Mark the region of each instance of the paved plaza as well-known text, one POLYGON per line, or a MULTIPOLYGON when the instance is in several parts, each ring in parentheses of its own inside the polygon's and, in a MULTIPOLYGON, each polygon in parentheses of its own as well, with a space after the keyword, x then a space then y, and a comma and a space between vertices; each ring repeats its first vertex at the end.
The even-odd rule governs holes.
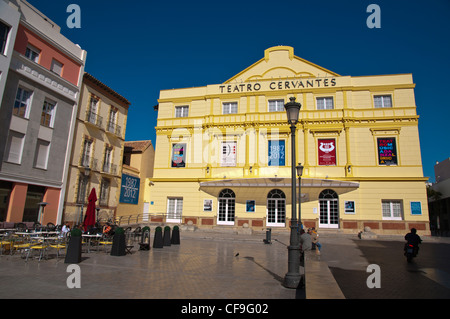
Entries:
POLYGON ((139 251, 136 244, 131 254, 124 256, 111 256, 103 251, 83 253, 83 261, 79 263, 81 274, 81 288, 68 289, 67 280, 72 273, 67 271, 68 264, 64 264, 64 258, 56 260, 50 251, 50 259, 39 261, 34 259, 26 261, 17 254, 12 256, 5 255, 0 258, 0 279, 1 285, 0 298, 97 298, 140 299, 145 298, 174 299, 292 299, 299 297, 297 291, 283 287, 281 283, 287 271, 287 251, 288 235, 280 235, 280 241, 269 245, 263 243, 263 235, 230 236, 225 235, 213 240, 201 233, 186 233, 181 234, 181 244, 157 249, 152 247, 150 251, 139 251))
MULTIPOLYGON (((111 256, 103 250, 83 254, 83 261, 78 264, 81 276, 81 288, 68 288, 67 281, 72 274, 62 256, 58 261, 50 250, 50 260, 23 260, 18 253, 14 256, 4 255, 0 257, 0 267, 1 299, 144 299, 193 300, 197 299, 210 300, 248 299, 257 300, 292 300, 305 298, 305 290, 284 288, 282 282, 287 270, 287 247, 289 240, 289 232, 272 233, 272 245, 263 244, 264 232, 251 235, 240 235, 229 233, 198 231, 181 233, 181 244, 147 251, 139 251, 136 244, 131 254, 119 257, 111 256)), ((401 252, 402 241, 400 236, 373 240, 358 240, 356 235, 322 234, 321 239, 323 246, 320 260, 329 268, 345 297, 350 299, 367 298, 410 298, 416 296, 423 298, 450 298, 450 268, 447 261, 450 247, 448 239, 427 238, 419 257, 414 265, 407 265, 401 252), (376 263, 381 266, 382 289, 368 289, 366 283, 368 265, 376 263), (416 290, 425 291, 419 295, 409 293, 416 290)))

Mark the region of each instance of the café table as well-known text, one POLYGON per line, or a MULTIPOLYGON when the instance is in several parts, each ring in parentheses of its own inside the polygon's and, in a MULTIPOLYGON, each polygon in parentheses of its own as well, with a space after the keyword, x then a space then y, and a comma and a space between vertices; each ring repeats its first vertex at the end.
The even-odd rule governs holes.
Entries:
MULTIPOLYGON (((90 253, 90 248, 92 239, 98 239, 102 238, 102 235, 100 234, 82 234, 82 237, 87 239, 87 243, 88 253, 90 253)), ((97 242, 97 251, 98 249, 98 240, 97 242)))

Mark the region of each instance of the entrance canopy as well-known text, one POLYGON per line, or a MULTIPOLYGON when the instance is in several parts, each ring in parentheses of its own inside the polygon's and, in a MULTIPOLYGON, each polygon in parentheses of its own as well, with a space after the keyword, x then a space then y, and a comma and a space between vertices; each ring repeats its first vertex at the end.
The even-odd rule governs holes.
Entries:
MULTIPOLYGON (((265 191, 273 189, 281 189, 290 193, 291 185, 291 178, 277 178, 245 178, 220 180, 204 182, 200 182, 200 190, 201 190, 213 196, 217 197, 219 192, 225 188, 229 188, 236 192, 238 198, 242 196, 250 198, 254 197, 255 192, 259 192, 260 189, 265 191)), ((325 189, 332 189, 339 195, 352 191, 359 188, 359 182, 354 182, 325 179, 301 178, 301 184, 302 202, 317 200, 321 191, 325 189)), ((296 179, 297 185, 298 188, 298 179, 296 179)))

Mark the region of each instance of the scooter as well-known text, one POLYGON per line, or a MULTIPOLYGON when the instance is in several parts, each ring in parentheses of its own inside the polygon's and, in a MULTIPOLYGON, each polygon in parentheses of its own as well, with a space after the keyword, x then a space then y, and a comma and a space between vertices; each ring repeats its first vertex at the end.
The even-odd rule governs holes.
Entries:
POLYGON ((408 263, 411 263, 413 258, 416 257, 417 254, 416 249, 413 244, 408 243, 406 244, 405 245, 405 254, 408 263))

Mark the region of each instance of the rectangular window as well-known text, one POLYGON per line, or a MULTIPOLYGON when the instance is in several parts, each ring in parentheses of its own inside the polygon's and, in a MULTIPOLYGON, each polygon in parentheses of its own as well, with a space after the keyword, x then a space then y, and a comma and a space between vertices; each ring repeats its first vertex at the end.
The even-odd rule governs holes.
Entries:
POLYGON ((391 95, 381 95, 377 96, 374 96, 374 104, 375 108, 391 108, 392 106, 392 99, 391 95))
POLYGON ((84 175, 82 172, 79 177, 78 186, 77 199, 77 203, 85 203, 87 199, 86 197, 88 182, 89 184, 89 177, 84 175))
POLYGON ((285 110, 284 105, 284 100, 269 100, 268 103, 268 111, 271 112, 280 112, 285 110))
POLYGON ((226 142, 222 142, 221 166, 224 167, 235 167, 236 165, 237 141, 228 141, 226 142))
POLYGON ((189 106, 179 106, 175 107, 175 117, 177 118, 184 117, 188 117, 189 110, 189 106))
POLYGON ((271 166, 285 166, 285 141, 283 140, 269 140, 268 143, 268 165, 271 166))
POLYGON ((36 149, 34 162, 34 166, 37 168, 43 169, 47 169, 48 157, 49 155, 50 143, 46 141, 38 139, 36 149))
POLYGON ((170 221, 174 222, 175 221, 180 221, 182 216, 183 200, 183 198, 168 198, 167 217, 167 219, 170 223, 170 221))
POLYGON ((317 103, 317 110, 327 110, 334 109, 333 97, 319 97, 316 99, 317 103))
POLYGON ((398 200, 383 200, 382 203, 382 216, 384 220, 402 220, 402 201, 398 200))
POLYGON ((103 206, 108 206, 110 189, 110 180, 108 179, 102 178, 100 192, 100 205, 103 206))
POLYGON ((43 108, 41 116, 41 125, 43 125, 49 127, 53 127, 54 125, 55 111, 56 107, 56 103, 45 100, 43 106, 43 108))
POLYGON ((82 157, 81 162, 81 166, 86 167, 90 167, 91 160, 91 156, 92 140, 85 139, 84 141, 82 157))
POLYGON ((62 75, 63 64, 53 59, 52 62, 51 67, 51 71, 60 76, 62 75))
POLYGON ((377 139, 378 157, 379 161, 379 165, 397 165, 398 163, 398 159, 396 147, 396 138, 394 137, 382 137, 377 139))
POLYGON ((2 22, 0 22, 0 54, 2 54, 4 55, 6 51, 6 47, 8 39, 9 32, 11 28, 2 22))
POLYGON ((24 134, 13 131, 10 131, 8 137, 6 152, 6 161, 11 163, 20 164, 21 162, 25 136, 24 134))
POLYGON ((29 107, 31 99, 32 92, 20 87, 19 87, 17 91, 16 97, 13 110, 13 114, 24 118, 28 118, 29 112, 29 107))
POLYGON ((105 150, 104 161, 103 168, 103 172, 109 173, 111 172, 112 156, 112 148, 110 147, 106 147, 105 150))
POLYGON ((101 126, 101 121, 99 116, 98 115, 98 107, 99 99, 95 98, 96 97, 91 96, 90 103, 90 105, 87 117, 87 120, 90 124, 91 123, 101 126))
POLYGON ((32 61, 36 63, 38 63, 39 62, 40 50, 30 45, 28 45, 26 49, 26 51, 25 56, 32 61))
POLYGON ((223 105, 223 114, 236 114, 237 112, 238 107, 238 103, 236 102, 224 102, 223 105))

